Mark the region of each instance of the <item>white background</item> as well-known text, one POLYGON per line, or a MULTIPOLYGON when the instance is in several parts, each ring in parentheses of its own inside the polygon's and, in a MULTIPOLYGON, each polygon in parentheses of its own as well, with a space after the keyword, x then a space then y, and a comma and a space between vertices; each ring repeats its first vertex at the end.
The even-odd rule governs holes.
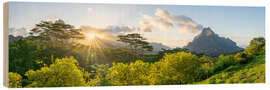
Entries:
MULTIPOLYGON (((268 0, 3 0, 1 5, 2 9, 0 9, 2 14, 1 13, 1 17, 3 17, 3 3, 10 1, 37 2, 54 2, 77 3, 104 3, 125 4, 160 4, 164 5, 168 4, 172 5, 195 5, 226 6, 265 6, 266 13, 265 18, 266 18, 265 23, 266 29, 265 27, 266 46, 267 50, 266 51, 266 83, 264 84, 223 84, 201 85, 173 85, 151 86, 118 86, 96 87, 80 87, 62 88, 64 87, 58 88, 38 88, 41 89, 51 89, 56 90, 60 89, 71 90, 77 89, 82 90, 82 89, 87 90, 91 89, 100 90, 142 90, 140 89, 148 90, 152 89, 153 90, 173 90, 171 89, 177 90, 181 89, 196 90, 228 90, 232 89, 245 90, 255 90, 270 89, 270 81, 269 66, 270 64, 269 59, 270 61, 269 54, 269 44, 270 33, 268 30, 270 21, 268 16, 269 16, 270 1, 268 0)), ((0 27, 1 25, 0 38, 0 59, 1 57, 0 66, 0 84, 1 90, 5 90, 9 88, 3 86, 3 43, 3 18, 1 18, 1 22, 0 27)), ((23 88, 24 90, 27 89, 34 89, 32 88, 23 88)))

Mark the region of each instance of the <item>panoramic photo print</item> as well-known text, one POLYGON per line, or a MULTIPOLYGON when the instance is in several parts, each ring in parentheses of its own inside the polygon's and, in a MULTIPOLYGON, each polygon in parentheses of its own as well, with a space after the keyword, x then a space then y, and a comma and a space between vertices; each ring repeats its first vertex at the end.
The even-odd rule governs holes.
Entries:
POLYGON ((107 4, 73 3, 52 3, 30 2, 8 2, 8 70, 8 88, 56 87, 79 87, 102 86, 131 86, 154 85, 176 85, 229 84, 261 83, 265 83, 265 7, 213 6, 172 5, 122 4, 107 4))

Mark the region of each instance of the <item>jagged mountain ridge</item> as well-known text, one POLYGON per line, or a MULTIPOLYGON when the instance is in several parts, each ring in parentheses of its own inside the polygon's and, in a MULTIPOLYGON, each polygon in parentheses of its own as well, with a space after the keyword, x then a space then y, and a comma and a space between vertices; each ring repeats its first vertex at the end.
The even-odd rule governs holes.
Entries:
POLYGON ((211 30, 211 28, 207 27, 209 28, 204 28, 200 34, 195 37, 194 37, 193 41, 188 43, 187 46, 185 46, 183 47, 189 49, 190 52, 194 52, 200 54, 204 54, 208 55, 213 56, 221 54, 231 53, 243 50, 242 48, 238 47, 236 43, 230 39, 228 38, 221 37, 217 34, 211 30))

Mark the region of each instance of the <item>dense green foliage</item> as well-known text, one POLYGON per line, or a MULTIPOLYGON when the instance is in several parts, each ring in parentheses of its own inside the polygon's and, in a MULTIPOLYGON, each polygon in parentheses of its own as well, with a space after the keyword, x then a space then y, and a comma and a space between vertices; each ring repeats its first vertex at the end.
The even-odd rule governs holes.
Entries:
POLYGON ((197 73, 199 69, 200 64, 196 55, 189 53, 183 52, 179 52, 174 54, 169 54, 165 55, 163 59, 162 59, 158 62, 154 63, 153 69, 154 69, 152 75, 151 75, 153 79, 151 80, 156 81, 152 84, 185 84, 190 83, 196 80, 197 73))
POLYGON ((119 41, 127 44, 127 47, 114 47, 116 48, 105 47, 95 48, 90 51, 89 48, 92 46, 83 45, 79 43, 75 43, 74 40, 79 39, 83 39, 79 29, 76 29, 71 25, 63 23, 42 22, 32 29, 32 36, 25 37, 21 39, 9 42, 9 87, 15 88, 24 87, 62 87, 85 86, 136 85, 169 85, 173 84, 216 83, 265 83, 265 40, 261 37, 251 40, 250 45, 243 51, 224 55, 220 55, 216 57, 212 57, 204 55, 199 55, 189 52, 183 48, 177 48, 169 50, 162 49, 158 54, 146 54, 145 52, 150 51, 153 49, 140 34, 131 34, 119 36, 119 41))
MULTIPOLYGON (((219 69, 217 73, 211 77, 201 82, 197 82, 200 83, 206 83, 204 84, 212 83, 210 84, 219 83, 264 83, 265 81, 265 42, 264 38, 258 37, 260 38, 255 38, 250 42, 250 46, 247 47, 243 52, 239 52, 235 54, 233 59, 231 58, 225 58, 221 61, 226 61, 226 63, 231 63, 226 65, 227 68, 219 69)), ((232 57, 232 55, 228 55, 231 57, 232 57)), ((221 64, 223 65, 225 65, 226 64, 221 64)), ((219 65, 221 65, 220 64, 216 64, 219 65)))
POLYGON ((143 38, 140 34, 136 33, 131 33, 133 34, 121 35, 117 36, 120 38, 116 41, 124 42, 123 43, 127 44, 126 48, 132 51, 133 54, 134 52, 135 56, 136 57, 129 57, 132 58, 133 60, 137 59, 141 59, 142 58, 144 53, 148 51, 152 51, 153 49, 154 48, 150 45, 149 44, 146 40, 146 38, 143 38))
POLYGON ((113 67, 110 68, 110 73, 108 74, 108 78, 112 79, 111 80, 112 85, 144 85, 149 84, 149 77, 148 79, 149 74, 148 69, 150 68, 150 64, 149 63, 145 63, 139 60, 136 61, 136 62, 128 64, 120 63, 115 63, 114 62, 113 67))
POLYGON ((254 38, 254 39, 250 41, 250 43, 249 47, 246 48, 245 53, 247 53, 249 55, 264 54, 265 54, 265 39, 262 37, 257 37, 259 38, 254 38))
POLYGON ((144 55, 143 61, 146 62, 155 62, 160 60, 167 54, 175 53, 183 51, 186 52, 188 52, 187 49, 183 48, 181 48, 175 47, 177 48, 169 49, 163 49, 163 48, 157 53, 159 54, 152 54, 148 55, 150 54, 144 55))
POLYGON ((56 59, 54 63, 49 66, 50 67, 45 66, 38 70, 34 71, 35 70, 30 70, 26 72, 25 77, 26 75, 29 80, 34 81, 28 86, 35 87, 51 87, 58 86, 62 87, 69 86, 86 86, 84 77, 83 79, 84 72, 80 70, 77 64, 77 60, 72 57, 71 57, 69 58, 56 59))
POLYGON ((215 72, 217 72, 222 70, 234 64, 235 64, 235 60, 234 60, 232 55, 226 55, 228 56, 221 55, 217 58, 219 59, 215 62, 214 71, 215 72))
POLYGON ((9 86, 11 88, 21 88, 22 87, 21 83, 22 77, 21 75, 17 73, 9 72, 8 76, 9 86))
POLYGON ((264 63, 265 59, 264 55, 259 55, 261 56, 258 56, 253 59, 252 58, 252 62, 248 64, 243 66, 241 65, 237 65, 231 66, 226 69, 220 73, 217 74, 201 82, 198 83, 203 84, 207 84, 224 83, 264 83, 265 81, 265 65, 264 63))
POLYGON ((37 69, 41 67, 42 65, 41 60, 43 60, 48 56, 45 52, 46 47, 44 44, 25 38, 27 39, 22 39, 12 42, 9 43, 9 72, 16 72, 22 75, 27 71, 30 69, 37 69))

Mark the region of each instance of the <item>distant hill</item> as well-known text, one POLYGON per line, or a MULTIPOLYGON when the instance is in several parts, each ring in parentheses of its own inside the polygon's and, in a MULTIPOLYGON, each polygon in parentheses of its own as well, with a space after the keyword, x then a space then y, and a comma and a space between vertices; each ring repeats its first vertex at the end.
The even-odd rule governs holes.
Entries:
POLYGON ((161 50, 163 49, 161 48, 168 50, 166 49, 170 49, 171 48, 167 46, 162 44, 163 43, 150 42, 152 43, 148 43, 152 46, 153 46, 153 52, 152 50, 151 54, 155 54, 159 52, 161 50))
MULTIPOLYGON (((166 49, 171 49, 171 48, 167 46, 162 44, 162 43, 153 42, 149 42, 149 46, 150 44, 153 48, 153 51, 149 52, 146 52, 146 54, 157 54, 160 50, 164 49, 168 50, 166 49)), ((110 41, 111 42, 102 40, 100 42, 104 44, 102 45, 106 45, 104 46, 112 48, 120 47, 124 47, 125 45, 125 44, 120 42, 116 42, 110 41)))
POLYGON ((9 40, 8 38, 9 42, 18 40, 24 37, 20 36, 16 36, 10 35, 8 36, 9 40))
POLYGON ((243 50, 242 48, 238 47, 236 43, 230 39, 228 38, 221 37, 216 34, 208 27, 209 28, 204 28, 202 32, 194 38, 192 42, 189 42, 187 46, 184 46, 184 48, 189 49, 190 52, 193 52, 199 54, 205 54, 211 56, 215 56, 221 54, 231 53, 243 50))

